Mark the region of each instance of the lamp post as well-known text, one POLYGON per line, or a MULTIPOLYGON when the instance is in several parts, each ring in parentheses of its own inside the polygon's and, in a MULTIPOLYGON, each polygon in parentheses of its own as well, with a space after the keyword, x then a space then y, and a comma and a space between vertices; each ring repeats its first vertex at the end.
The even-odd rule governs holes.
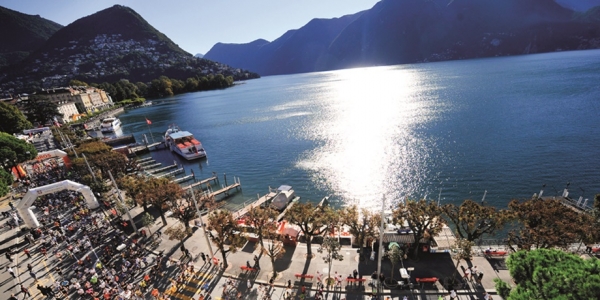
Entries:
POLYGON ((135 224, 133 219, 130 214, 129 210, 123 200, 121 192, 116 183, 110 170, 108 172, 111 180, 115 189, 117 190, 118 198, 118 199, 122 205, 126 208, 126 212, 130 221, 131 224, 136 234, 139 234, 138 230, 135 224))
POLYGON ((203 222, 201 213, 200 212, 198 205, 196 201, 195 194, 193 188, 194 187, 190 188, 193 202, 194 202, 197 212, 197 214, 200 219, 200 224, 202 228, 206 242, 209 248, 209 252, 211 257, 214 257, 213 249, 207 234, 206 229, 203 222))
POLYGON ((384 232, 385 232, 384 228, 385 208, 385 195, 383 195, 382 199, 381 220, 380 229, 379 244, 377 256, 378 256, 377 273, 378 278, 377 281, 377 295, 378 299, 381 292, 382 286, 381 288, 382 283, 380 279, 381 277, 382 249, 382 243, 384 236, 384 232))

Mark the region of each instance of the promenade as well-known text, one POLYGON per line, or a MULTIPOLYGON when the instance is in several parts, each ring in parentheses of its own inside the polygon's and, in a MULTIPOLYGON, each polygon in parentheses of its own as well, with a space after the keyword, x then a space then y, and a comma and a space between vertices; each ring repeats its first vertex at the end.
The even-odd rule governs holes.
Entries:
MULTIPOLYGON (((154 249, 150 250, 156 253, 162 252, 174 259, 181 259, 187 262, 191 260, 196 268, 208 271, 211 276, 210 283, 204 283, 212 299, 224 299, 223 294, 230 295, 232 284, 226 285, 227 280, 231 280, 236 291, 241 293, 242 299, 262 299, 268 289, 271 299, 285 299, 286 294, 295 296, 290 299, 300 299, 301 290, 304 285, 308 299, 312 299, 317 289, 317 272, 322 273, 322 279, 327 278, 328 266, 323 259, 323 254, 317 253, 318 243, 312 245, 313 259, 306 259, 307 250, 306 243, 299 243, 296 247, 286 246, 284 256, 275 262, 275 269, 278 274, 271 289, 269 282, 273 269, 270 259, 255 249, 256 244, 250 241, 235 253, 228 253, 227 258, 229 266, 224 270, 212 264, 209 257, 205 264, 200 255, 204 253, 208 258, 210 252, 202 229, 195 226, 193 234, 182 243, 191 253, 191 259, 185 258, 181 250, 181 244, 175 240, 170 240, 162 233, 162 243, 154 249), (255 270, 246 271, 241 268, 249 263, 255 270), (259 268, 254 268, 254 256, 259 257, 258 264, 259 268), (313 278, 299 278, 297 274, 313 275, 313 278), (246 287, 250 280, 251 288, 246 287)), ((405 296, 409 299, 437 299, 440 295, 448 299, 449 291, 443 288, 440 283, 436 284, 429 283, 421 284, 416 283, 415 278, 428 277, 437 277, 441 281, 451 276, 461 278, 463 274, 461 266, 466 268, 475 266, 484 274, 479 285, 473 280, 467 280, 455 287, 459 299, 482 299, 485 292, 496 295, 493 279, 498 278, 511 283, 510 275, 504 264, 504 258, 487 258, 476 255, 469 263, 463 261, 456 269, 456 263, 448 253, 421 253, 419 261, 410 259, 402 261, 405 268, 415 268, 411 273, 413 289, 383 289, 383 295, 392 299, 401 299, 405 296)), ((327 299, 368 299, 375 290, 370 286, 371 276, 377 269, 377 260, 360 262, 358 249, 345 245, 341 251, 344 261, 336 261, 332 264, 331 275, 341 275, 344 280, 341 286, 329 289, 325 288, 323 292, 327 299), (361 277, 367 279, 366 284, 348 283, 346 278, 352 275, 355 269, 361 277)), ((181 292, 173 294, 171 299, 197 299, 201 291, 201 286, 193 285, 186 288, 181 292)), ((168 225, 164 227, 159 218, 151 228, 152 232, 163 231, 170 227, 180 224, 176 219, 167 217, 168 225)), ((382 273, 387 277, 391 276, 391 263, 384 258, 382 265, 382 273)), ((394 272, 394 278, 400 280, 399 263, 394 272)), ((221 262, 222 256, 213 245, 216 258, 221 262)), ((135 208, 131 211, 135 215, 140 213, 141 209, 135 208)), ((372 250, 365 248, 366 254, 372 250)))

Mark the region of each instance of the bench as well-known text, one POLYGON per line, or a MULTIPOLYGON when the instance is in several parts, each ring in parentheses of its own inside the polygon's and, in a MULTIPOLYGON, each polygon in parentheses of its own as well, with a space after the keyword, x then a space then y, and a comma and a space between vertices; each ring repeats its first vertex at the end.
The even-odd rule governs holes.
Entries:
POLYGON ((505 251, 488 251, 484 252, 485 256, 490 257, 503 257, 507 255, 507 252, 505 251))
POLYGON ((257 269, 245 266, 241 266, 240 268, 244 271, 248 271, 253 272, 257 270, 257 269))
POLYGON ((300 278, 311 279, 311 280, 315 277, 312 275, 304 274, 296 273, 295 276, 296 278, 300 278))
POLYGON ((416 282, 421 283, 434 283, 438 281, 438 278, 436 277, 432 277, 428 278, 416 278, 416 282))

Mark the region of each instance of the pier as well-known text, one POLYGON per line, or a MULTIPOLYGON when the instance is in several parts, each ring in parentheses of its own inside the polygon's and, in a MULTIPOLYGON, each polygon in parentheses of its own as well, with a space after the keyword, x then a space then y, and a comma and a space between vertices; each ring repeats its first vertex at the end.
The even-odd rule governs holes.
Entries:
POLYGON ((147 166, 142 166, 142 169, 146 170, 150 170, 161 166, 163 164, 161 163, 152 163, 154 164, 146 165, 147 166))
POLYGON ((184 176, 183 177, 177 178, 171 181, 171 182, 178 183, 178 184, 184 182, 191 180, 194 178, 194 175, 192 174, 184 176))
POLYGON ((204 179, 200 181, 184 187, 182 188, 185 190, 199 186, 201 186, 205 184, 210 184, 208 183, 213 182, 217 183, 218 182, 218 178, 215 173, 215 175, 209 178, 204 179))
POLYGON ((146 171, 151 174, 154 174, 162 172, 170 169, 177 168, 178 165, 176 164, 175 164, 164 167, 150 170, 146 171))
POLYGON ((134 146, 128 148, 128 153, 131 155, 139 153, 142 153, 150 151, 157 150, 161 148, 162 147, 160 146, 165 144, 162 142, 158 142, 150 144, 134 146))
POLYGON ((181 173, 185 173, 185 172, 184 168, 180 168, 175 170, 174 170, 170 172, 158 175, 151 174, 153 175, 151 176, 155 176, 157 178, 167 177, 176 175, 181 173))
POLYGON ((252 207, 255 207, 260 206, 267 202, 272 200, 277 194, 278 193, 273 192, 269 192, 269 193, 259 198, 255 201, 249 204, 244 203, 240 209, 232 213, 235 219, 245 216, 252 207))
POLYGON ((140 163, 144 163, 150 161, 156 161, 151 157, 145 157, 147 158, 138 159, 137 162, 140 163))
POLYGON ((233 184, 222 188, 216 191, 209 193, 209 197, 213 197, 217 196, 221 194, 225 194, 227 196, 229 195, 229 191, 233 190, 231 189, 236 189, 237 191, 237 188, 241 187, 241 183, 237 182, 233 184))

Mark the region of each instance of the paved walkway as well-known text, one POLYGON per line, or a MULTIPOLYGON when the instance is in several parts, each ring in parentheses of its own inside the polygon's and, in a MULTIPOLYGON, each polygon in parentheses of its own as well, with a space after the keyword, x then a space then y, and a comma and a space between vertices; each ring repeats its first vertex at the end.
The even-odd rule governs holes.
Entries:
MULTIPOLYGON (((223 286, 227 279, 231 279, 236 287, 235 291, 241 292, 242 299, 261 299, 267 292, 270 278, 274 267, 278 274, 269 293, 271 299, 284 299, 286 290, 297 297, 301 291, 301 286, 305 287, 307 296, 311 299, 317 289, 317 271, 325 278, 329 268, 317 251, 319 244, 313 244, 312 252, 315 256, 311 259, 306 259, 307 249, 306 244, 301 243, 294 247, 285 247, 286 253, 272 265, 268 256, 262 255, 255 248, 255 243, 249 242, 235 253, 228 253, 227 258, 229 266, 225 271, 212 264, 210 258, 205 264, 199 253, 204 253, 208 257, 210 252, 203 232, 200 228, 194 227, 194 234, 182 242, 192 255, 191 259, 183 258, 179 241, 170 241, 163 233, 160 245, 151 250, 155 252, 163 251, 166 256, 176 259, 191 260, 204 278, 201 283, 196 280, 190 281, 191 285, 184 288, 185 293, 172 293, 172 299, 197 299, 204 285, 205 295, 210 294, 213 299, 225 299, 224 294, 229 295, 231 290, 223 286), (240 269, 248 263, 254 266, 254 256, 259 257, 258 269, 254 271, 247 271, 240 269), (295 274, 309 274, 315 277, 311 279, 297 278, 295 274), (246 286, 249 280, 252 288, 248 290, 246 286), (286 288, 291 282, 291 288, 286 288)), ((456 270, 456 262, 452 260, 449 254, 441 253, 423 253, 419 261, 407 260, 403 262, 406 268, 413 267, 412 275, 413 289, 384 289, 383 294, 396 299, 401 299, 406 296, 410 299, 437 299, 439 295, 448 295, 449 291, 443 288, 441 284, 416 284, 413 278, 424 277, 436 277, 440 278, 455 277, 461 278, 463 274, 460 266, 467 267, 475 266, 484 274, 480 284, 470 280, 461 285, 456 286, 460 299, 482 299, 485 292, 496 295, 493 279, 498 278, 510 282, 510 276, 502 258, 487 259, 480 256, 467 263, 463 261, 456 270)), ((377 270, 377 261, 359 262, 358 248, 342 247, 343 261, 337 261, 332 264, 331 275, 346 278, 357 269, 360 277, 368 279, 365 285, 355 285, 344 282, 340 287, 324 291, 329 299, 367 299, 374 290, 369 284, 371 274, 377 270)), ((176 219, 167 217, 168 225, 164 227, 159 217, 151 228, 151 232, 164 231, 169 227, 181 224, 176 219)), ((390 277, 391 267, 390 261, 384 260, 381 273, 390 277)), ((398 269, 402 266, 396 266, 394 276, 397 280, 401 280, 398 269)), ((131 213, 134 217, 142 212, 140 208, 134 208, 131 213)), ((222 260, 222 256, 213 245, 217 259, 222 260)))

